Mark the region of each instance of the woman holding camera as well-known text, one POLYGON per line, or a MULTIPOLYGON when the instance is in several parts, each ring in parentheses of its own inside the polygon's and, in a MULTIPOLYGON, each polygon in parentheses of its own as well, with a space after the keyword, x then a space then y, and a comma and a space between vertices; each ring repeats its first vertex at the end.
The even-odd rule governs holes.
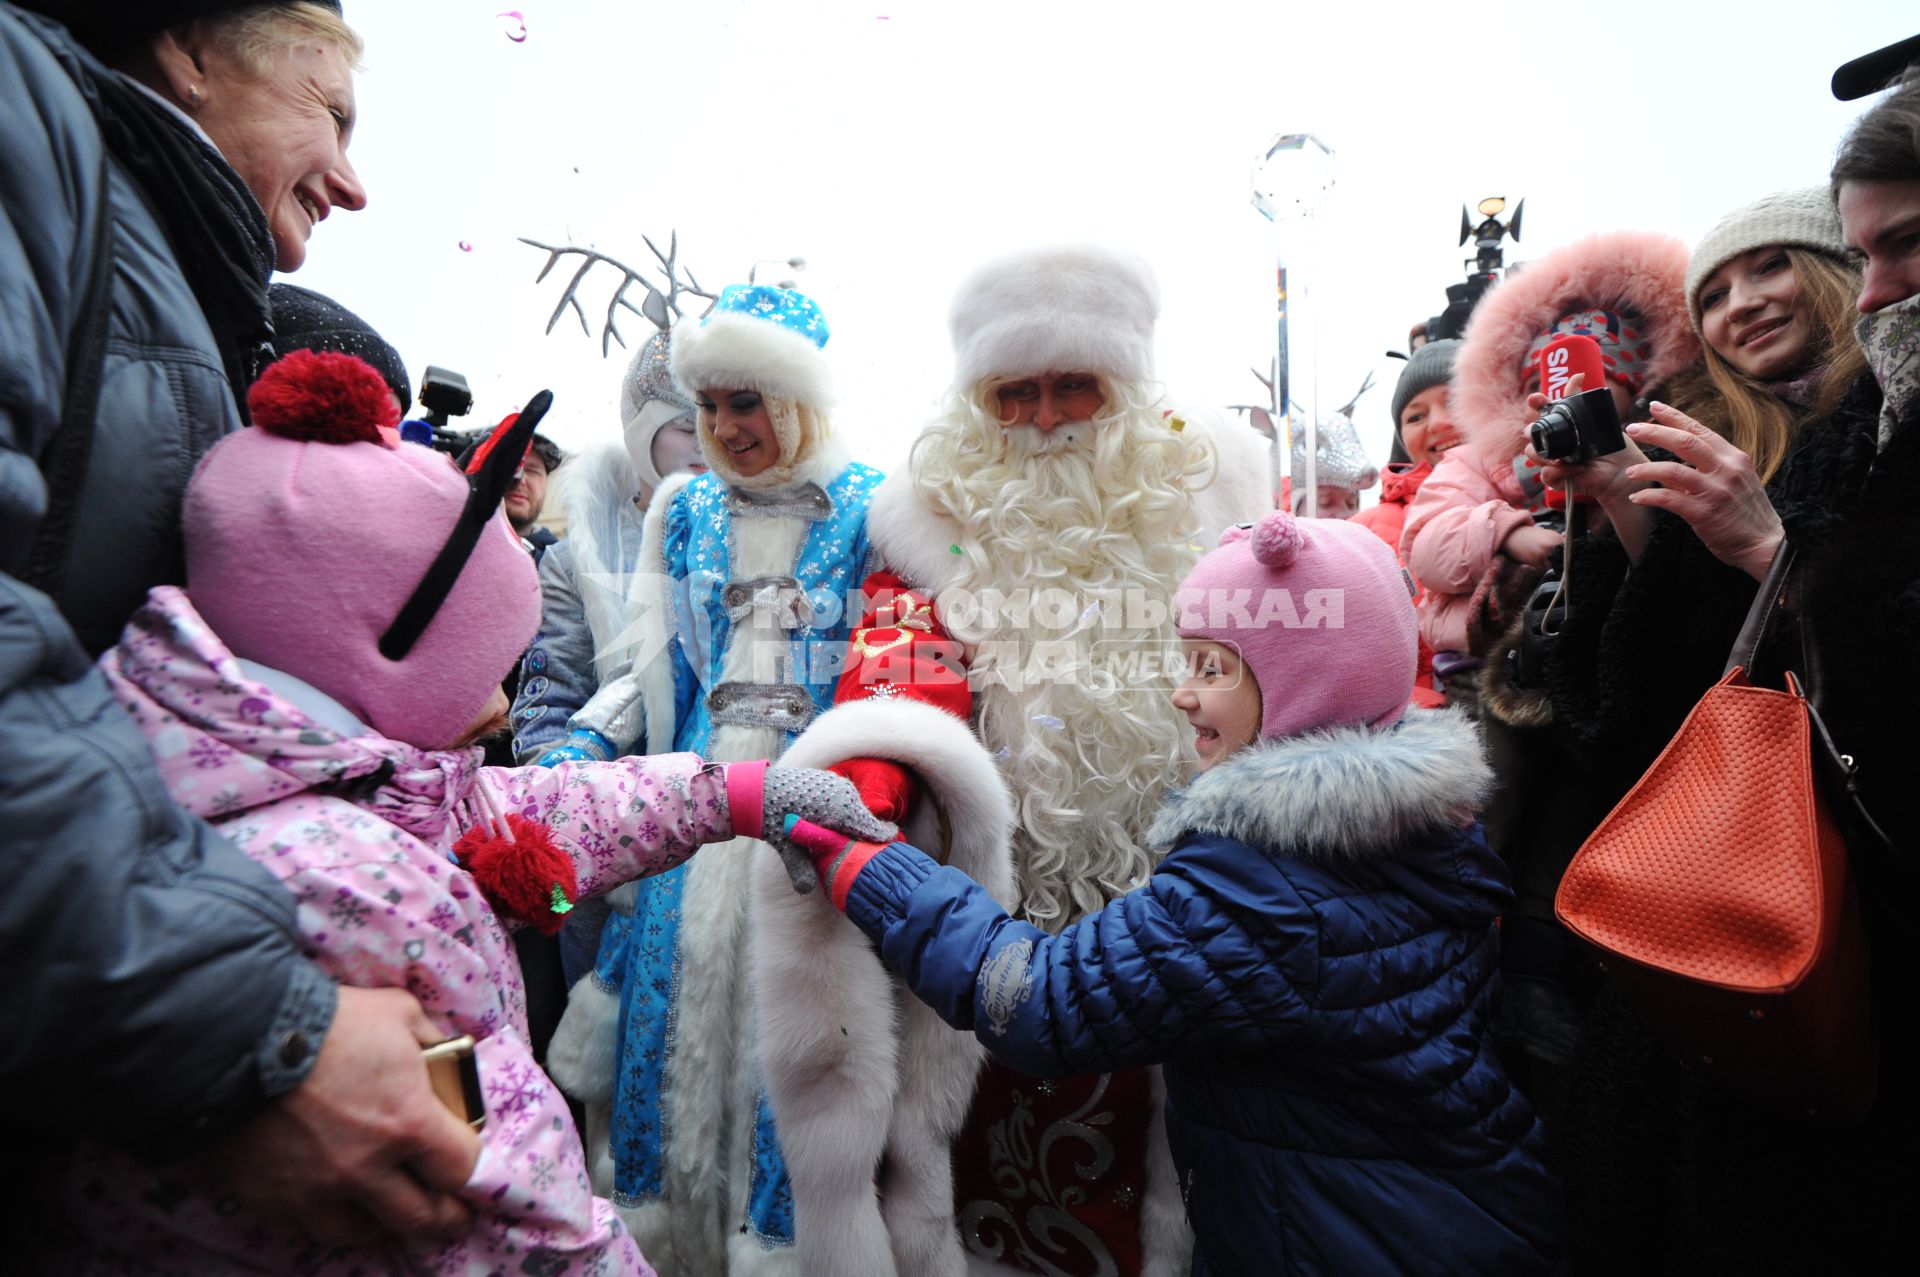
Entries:
POLYGON ((1782 541, 1783 520, 1818 519, 1832 501, 1831 452, 1858 431, 1862 411, 1877 411, 1877 397, 1861 385, 1867 365, 1852 330, 1861 277, 1847 257, 1832 199, 1823 187, 1775 192, 1725 216, 1697 245, 1686 269, 1687 309, 1703 345, 1703 372, 1712 389, 1689 415, 1665 403, 1650 404, 1649 419, 1625 427, 1627 447, 1582 465, 1549 462, 1539 472, 1550 486, 1572 485, 1604 511, 1613 533, 1580 538, 1570 550, 1568 612, 1556 641, 1544 651, 1544 689, 1556 721, 1612 778, 1610 806, 1663 749, 1704 690, 1718 680, 1758 583, 1782 541), (1848 399, 1857 388, 1876 400, 1871 406, 1848 399))
MULTIPOLYGON (((1696 247, 1686 274, 1688 310, 1705 346, 1704 371, 1717 393, 1690 415, 1656 402, 1649 421, 1627 426, 1628 447, 1582 466, 1546 463, 1542 476, 1594 495, 1614 533, 1577 538, 1567 550, 1570 597, 1565 623, 1543 651, 1543 692, 1557 732, 1608 805, 1621 798, 1664 748, 1702 695, 1719 678, 1761 580, 1785 536, 1807 555, 1833 535, 1871 465, 1881 397, 1854 331, 1860 281, 1826 188, 1777 192, 1729 214, 1696 247)), ((1860 1270, 1885 1233, 1889 1186, 1903 1181, 1876 1131, 1893 1128, 1880 1113, 1850 1131, 1825 1129, 1764 1114, 1694 1070, 1647 1029, 1617 986, 1607 980, 1597 987, 1555 1127, 1557 1167, 1569 1186, 1578 1271, 1860 1270)), ((1800 668, 1797 635, 1790 626, 1772 640, 1778 661, 1800 668)), ((1870 665, 1876 685, 1914 655, 1870 665)), ((1810 627, 1833 610, 1808 599, 1802 610, 1810 627)), ((1883 1078, 1901 1076, 1883 1060, 1883 1078)))

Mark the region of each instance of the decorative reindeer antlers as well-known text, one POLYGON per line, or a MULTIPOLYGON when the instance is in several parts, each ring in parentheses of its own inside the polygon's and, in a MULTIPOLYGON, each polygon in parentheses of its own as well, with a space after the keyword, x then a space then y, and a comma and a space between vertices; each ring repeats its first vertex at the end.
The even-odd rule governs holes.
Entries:
POLYGON ((1336 410, 1339 414, 1347 417, 1351 420, 1359 399, 1370 389, 1373 383, 1374 375, 1370 369, 1360 387, 1352 398, 1343 406, 1336 410))
POLYGON ((1258 432, 1269 439, 1277 438, 1277 429, 1274 418, 1279 415, 1276 400, 1275 377, 1270 363, 1270 373, 1263 376, 1257 368, 1250 370, 1268 391, 1268 403, 1264 405, 1238 404, 1229 406, 1229 410, 1247 413, 1251 423, 1258 432))
POLYGON ((583 259, 564 290, 544 330, 549 334, 569 306, 581 322, 583 334, 591 336, 591 329, 578 296, 579 285, 597 263, 605 262, 621 272, 624 277, 608 303, 602 335, 603 357, 610 353, 611 342, 627 345, 617 326, 617 310, 623 307, 665 330, 682 315, 680 299, 683 294, 714 300, 714 295, 701 289, 689 269, 680 277, 676 230, 664 255, 647 236, 641 237, 660 264, 666 283, 665 293, 642 272, 604 253, 575 245, 556 246, 520 236, 520 241, 550 254, 534 283, 542 283, 565 255, 578 254, 583 259), (638 282, 647 290, 641 305, 635 306, 627 297, 628 289, 638 282))

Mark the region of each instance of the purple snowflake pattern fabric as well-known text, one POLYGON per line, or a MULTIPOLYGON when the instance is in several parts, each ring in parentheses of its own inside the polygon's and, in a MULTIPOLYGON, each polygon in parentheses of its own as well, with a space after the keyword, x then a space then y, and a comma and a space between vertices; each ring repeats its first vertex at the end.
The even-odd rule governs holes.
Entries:
POLYGON ((465 1242, 437 1249, 358 1248, 324 1251, 233 1211, 228 1188, 207 1168, 150 1168, 103 1146, 78 1148, 49 1186, 63 1225, 113 1269, 332 1274, 379 1271, 448 1273, 539 1272, 653 1274, 607 1201, 593 1197, 570 1112, 528 1047, 524 989, 508 934, 449 850, 465 830, 510 811, 549 824, 575 862, 582 898, 673 868, 702 844, 732 836, 723 773, 690 753, 523 769, 481 768, 479 749, 431 753, 373 735, 347 739, 318 724, 245 673, 178 589, 156 589, 101 666, 116 695, 147 735, 173 799, 210 822, 278 877, 297 901, 298 925, 317 963, 344 985, 408 989, 446 1035, 473 1034, 487 1114, 481 1155, 464 1193, 480 1222, 465 1242))

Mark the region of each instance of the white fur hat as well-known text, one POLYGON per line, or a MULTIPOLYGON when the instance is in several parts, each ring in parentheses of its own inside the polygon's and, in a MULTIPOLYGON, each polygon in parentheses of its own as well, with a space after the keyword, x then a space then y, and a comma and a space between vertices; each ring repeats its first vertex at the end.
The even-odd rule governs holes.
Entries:
POLYGON ((1153 375, 1153 331, 1159 308, 1159 290, 1152 269, 1138 255, 1094 245, 1062 245, 1016 251, 993 260, 976 269, 958 288, 949 312, 949 326, 955 350, 955 386, 963 389, 995 376, 1027 377, 1049 372, 1085 371, 1123 380, 1147 380, 1153 375))
POLYGON ((833 404, 832 374, 822 352, 829 330, 816 303, 796 291, 765 286, 733 285, 723 290, 713 309, 697 324, 675 326, 672 337, 671 366, 675 381, 690 398, 707 389, 749 390, 825 410, 833 404))

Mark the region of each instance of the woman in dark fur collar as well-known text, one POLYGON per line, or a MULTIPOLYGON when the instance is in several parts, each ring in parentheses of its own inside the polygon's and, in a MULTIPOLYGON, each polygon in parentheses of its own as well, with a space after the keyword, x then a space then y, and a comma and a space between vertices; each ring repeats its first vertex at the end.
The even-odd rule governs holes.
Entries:
POLYGON ((1495 1056, 1486 1027, 1497 995, 1498 915, 1512 903, 1504 872, 1473 816, 1492 780, 1471 724, 1459 711, 1408 710, 1418 648, 1413 607, 1394 552, 1363 527, 1278 513, 1228 532, 1175 596, 1182 635, 1196 664, 1173 699, 1196 730, 1203 775, 1161 809, 1151 839, 1164 858, 1148 882, 1055 936, 1012 918, 972 879, 899 841, 883 848, 800 826, 794 838, 813 852, 830 895, 921 999, 1015 1068, 1044 1077, 1163 1062, 1169 1137, 1196 1238, 1193 1274, 1521 1274, 1553 1271, 1560 1253, 1561 1194, 1541 1163, 1541 1128, 1495 1056))
MULTIPOLYGON (((1839 747, 1858 759, 1866 806, 1901 846, 1912 842, 1895 818, 1894 786, 1917 772, 1912 723, 1920 712, 1920 527, 1912 497, 1920 480, 1920 412, 1913 379, 1920 356, 1920 153, 1920 81, 1913 81, 1865 118, 1842 150, 1833 178, 1845 248, 1868 266, 1857 341, 1850 324, 1829 323, 1824 366, 1871 368, 1848 385, 1814 388, 1834 409, 1798 414, 1780 467, 1764 484, 1739 449, 1684 417, 1635 438, 1671 448, 1676 460, 1637 465, 1625 477, 1661 481, 1636 503, 1666 509, 1635 528, 1629 512, 1617 542, 1588 538, 1572 548, 1575 608, 1545 664, 1545 700, 1557 729, 1594 763, 1588 783, 1616 799, 1650 763, 1721 669, 1763 572, 1784 537, 1798 547, 1800 622, 1822 665, 1818 701, 1839 747)), ((1911 1122, 1910 1066, 1897 1042, 1883 1035, 1879 1103, 1862 1124, 1834 1131, 1763 1115, 1690 1070, 1646 1029, 1619 990, 1607 985, 1594 1003, 1564 1109, 1552 1115, 1555 1164, 1569 1183, 1576 1272, 1868 1271, 1893 1241, 1895 1212, 1914 1195, 1910 1154, 1894 1142, 1911 1122)), ((1873 955, 1877 1009, 1911 994, 1911 953, 1891 912, 1914 898, 1914 870, 1857 838, 1851 847, 1873 955)), ((1711 295, 1720 262, 1691 271, 1696 318, 1711 295)), ((1800 665, 1795 634, 1761 663, 1800 665)), ((1767 245, 1756 245, 1746 266, 1766 267, 1767 245)))

